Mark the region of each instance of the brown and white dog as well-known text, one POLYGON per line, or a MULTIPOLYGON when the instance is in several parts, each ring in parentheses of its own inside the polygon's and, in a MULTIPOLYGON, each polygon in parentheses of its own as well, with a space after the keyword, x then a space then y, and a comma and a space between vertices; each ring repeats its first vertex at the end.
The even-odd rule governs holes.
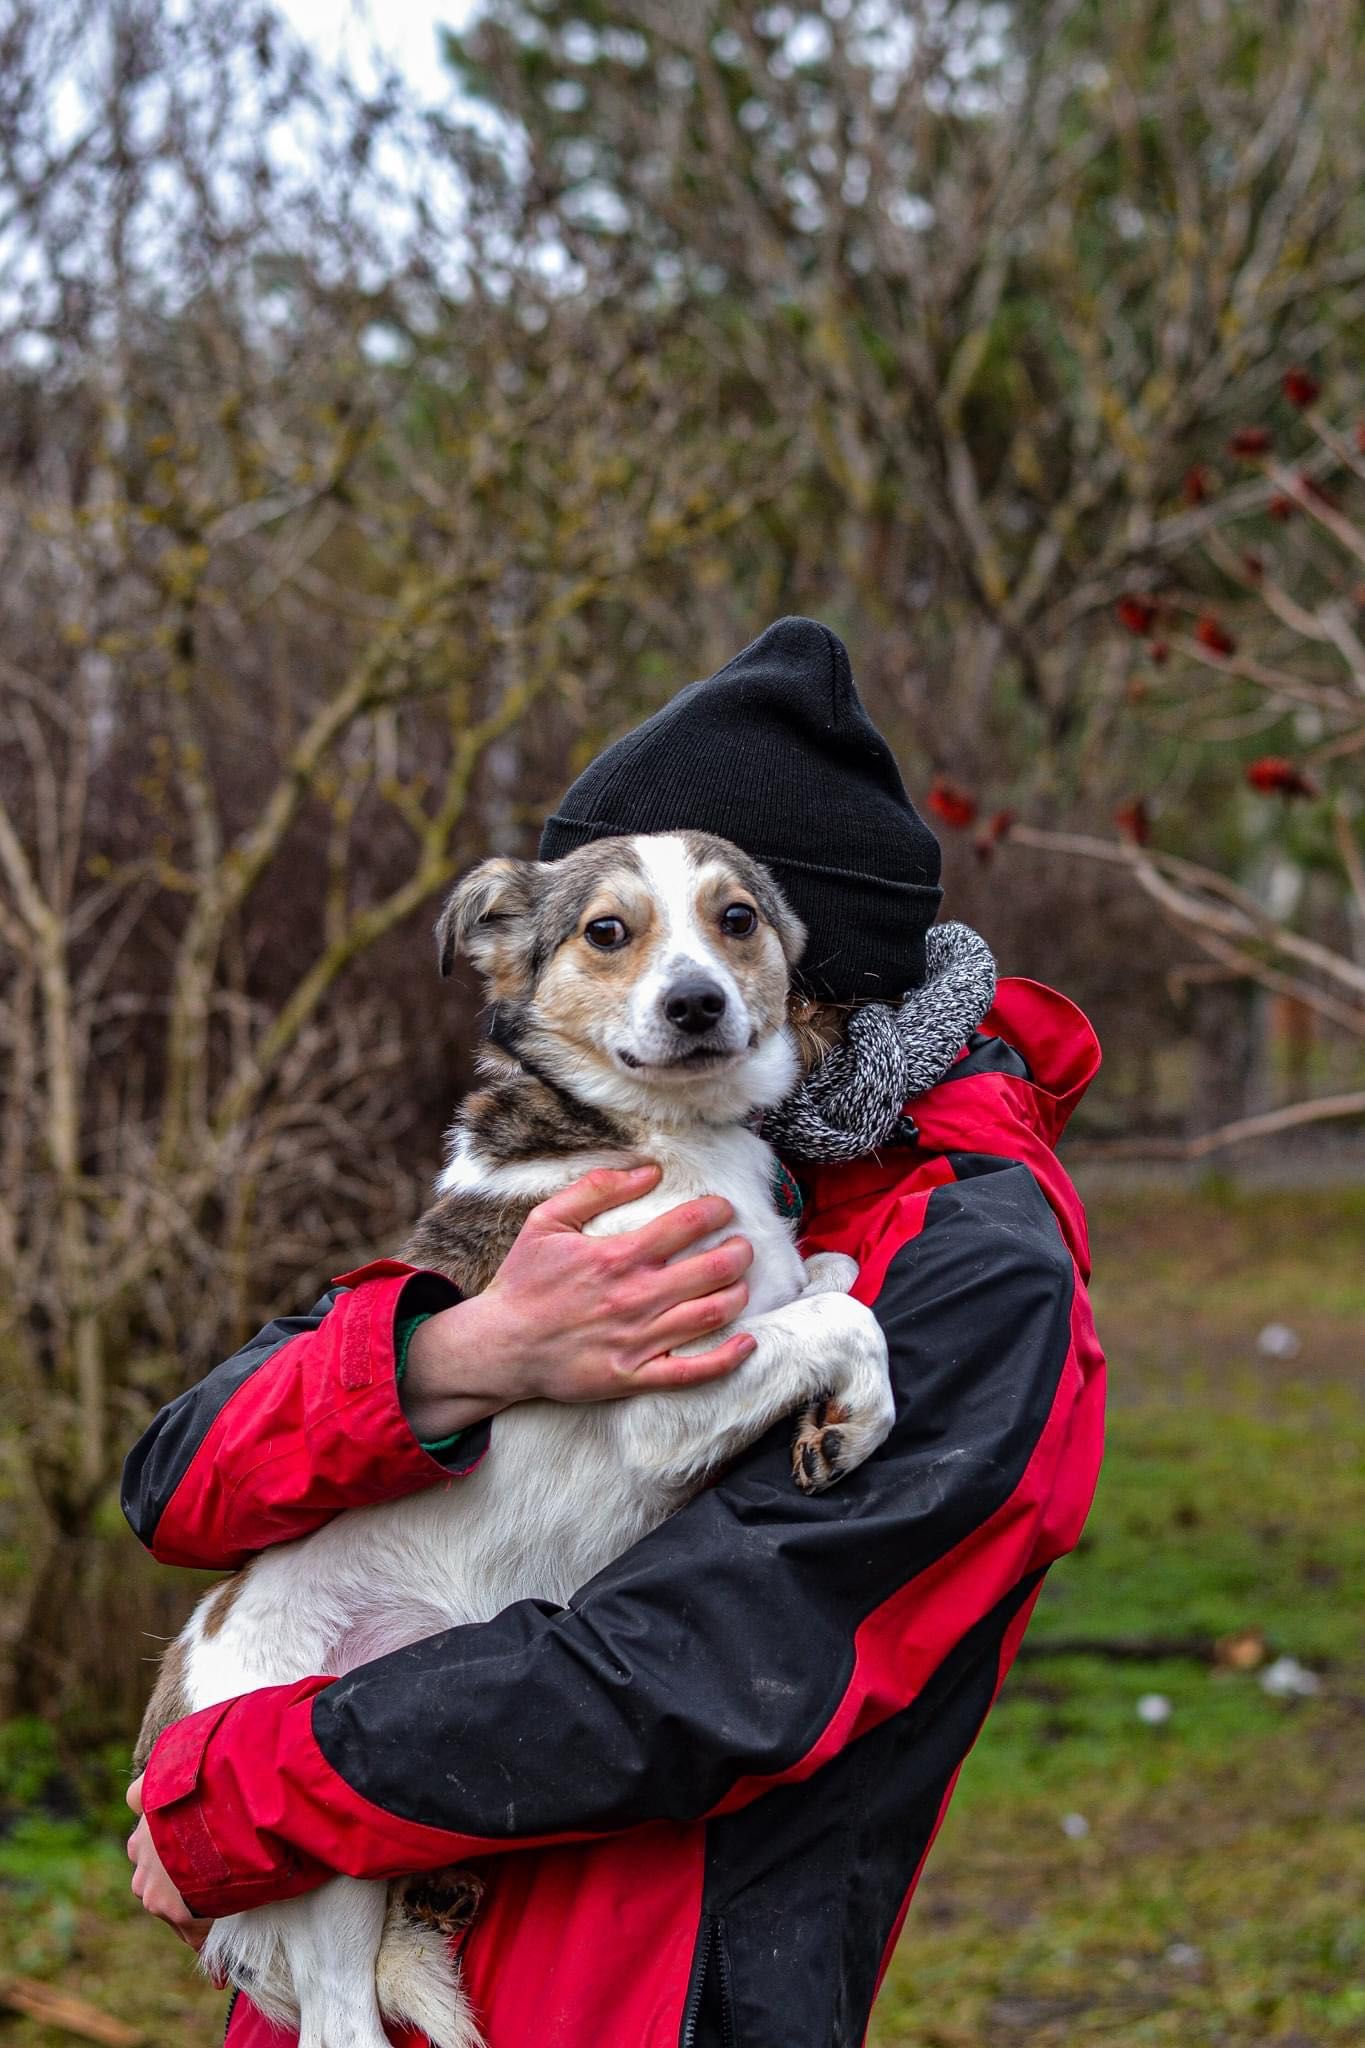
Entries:
MULTIPOLYGON (((724 1193, 754 1251, 742 1324, 759 1342, 738 1371, 718 1382, 595 1405, 522 1403, 499 1416, 488 1457, 458 1484, 341 1515, 307 1538, 269 1551, 204 1600, 169 1653, 138 1744, 141 1758, 169 1719, 253 1689, 321 1671, 341 1673, 404 1645, 527 1598, 563 1602, 784 1415, 803 1409, 792 1452, 795 1484, 816 1492, 862 1462, 888 1434, 893 1415, 885 1342, 871 1311, 849 1299, 854 1262, 830 1253, 803 1262, 773 1200, 774 1155, 751 1127, 757 1113, 785 1097, 798 1073, 787 1017, 790 975, 805 936, 771 877, 729 843, 694 833, 602 840, 551 864, 490 859, 456 888, 437 925, 443 971, 461 949, 480 967, 497 1005, 497 1049, 485 1055, 487 1082, 460 1109, 435 1199, 404 1253, 475 1293, 488 1284, 532 1206, 596 1166, 655 1160, 662 1177, 650 1195, 595 1218, 591 1233, 626 1232, 700 1193, 724 1193)), ((239 1984, 267 2015, 300 2027, 301 2048, 385 2048, 381 2015, 418 2026, 438 2048, 474 2048, 479 2038, 443 1934, 400 1888, 339 1877, 306 1898, 218 1920, 202 1957, 208 1969, 239 1984)))

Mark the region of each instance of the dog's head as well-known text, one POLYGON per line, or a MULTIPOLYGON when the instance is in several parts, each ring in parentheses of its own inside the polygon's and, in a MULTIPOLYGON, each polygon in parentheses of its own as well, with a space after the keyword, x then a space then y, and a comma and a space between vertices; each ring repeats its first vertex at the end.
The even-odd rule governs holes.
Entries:
POLYGON ((712 1122, 731 1121, 782 1098, 796 1076, 795 1058, 785 1024, 790 975, 804 945, 804 930, 769 874, 727 840, 690 832, 602 839, 550 864, 499 858, 485 861, 457 886, 438 919, 437 938, 443 973, 462 950, 475 962, 499 1007, 500 1041, 522 1052, 580 1100, 629 1114, 671 1113, 712 1122))

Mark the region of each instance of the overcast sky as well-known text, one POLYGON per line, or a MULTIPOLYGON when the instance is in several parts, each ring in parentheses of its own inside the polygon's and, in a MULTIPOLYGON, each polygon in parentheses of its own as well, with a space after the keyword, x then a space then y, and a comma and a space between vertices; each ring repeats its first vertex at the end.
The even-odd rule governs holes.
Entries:
POLYGON ((355 67, 363 66, 366 53, 375 44, 397 61, 418 90, 441 98, 448 75, 439 61, 438 28, 459 26, 472 13, 474 0, 279 0, 282 11, 318 51, 331 59, 343 54, 355 67))

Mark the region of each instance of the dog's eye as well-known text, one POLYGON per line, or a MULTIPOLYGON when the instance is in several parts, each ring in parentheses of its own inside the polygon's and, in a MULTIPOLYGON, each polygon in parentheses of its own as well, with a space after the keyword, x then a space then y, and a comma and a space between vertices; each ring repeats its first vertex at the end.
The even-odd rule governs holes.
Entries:
POLYGON ((727 907, 721 916, 720 925, 725 934, 732 937, 746 937, 753 934, 758 922, 757 912, 750 906, 737 902, 727 907))
POLYGON ((601 917, 591 921, 585 926, 584 935, 590 945, 600 950, 616 950, 629 940, 629 932, 621 919, 613 917, 601 917))

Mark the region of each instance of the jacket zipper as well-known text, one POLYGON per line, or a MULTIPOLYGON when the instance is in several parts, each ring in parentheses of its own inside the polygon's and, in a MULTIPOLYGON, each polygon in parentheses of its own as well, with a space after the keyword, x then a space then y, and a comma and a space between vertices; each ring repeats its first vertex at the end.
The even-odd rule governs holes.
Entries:
POLYGON ((228 2037, 236 2004, 240 1994, 240 1987, 234 1987, 230 1997, 225 2018, 223 2034, 224 2048, 228 2037))
POLYGON ((719 1938, 716 1945, 716 1955, 720 1995, 723 2048, 737 2048, 732 2005, 732 1989, 729 1958, 724 1939, 719 1938))
POLYGON ((707 1916, 704 1922, 692 1989, 687 2005, 678 2048, 695 2048, 706 1989, 714 1956, 717 1973, 721 2018, 722 2048, 737 2048, 732 2012, 732 1987, 728 1957, 721 1934, 721 1923, 715 1916, 707 1916))
POLYGON ((709 1917, 704 1920, 701 1946, 692 1990, 689 1997, 678 2048, 695 2048, 701 2007, 715 1934, 715 1921, 709 1917))

